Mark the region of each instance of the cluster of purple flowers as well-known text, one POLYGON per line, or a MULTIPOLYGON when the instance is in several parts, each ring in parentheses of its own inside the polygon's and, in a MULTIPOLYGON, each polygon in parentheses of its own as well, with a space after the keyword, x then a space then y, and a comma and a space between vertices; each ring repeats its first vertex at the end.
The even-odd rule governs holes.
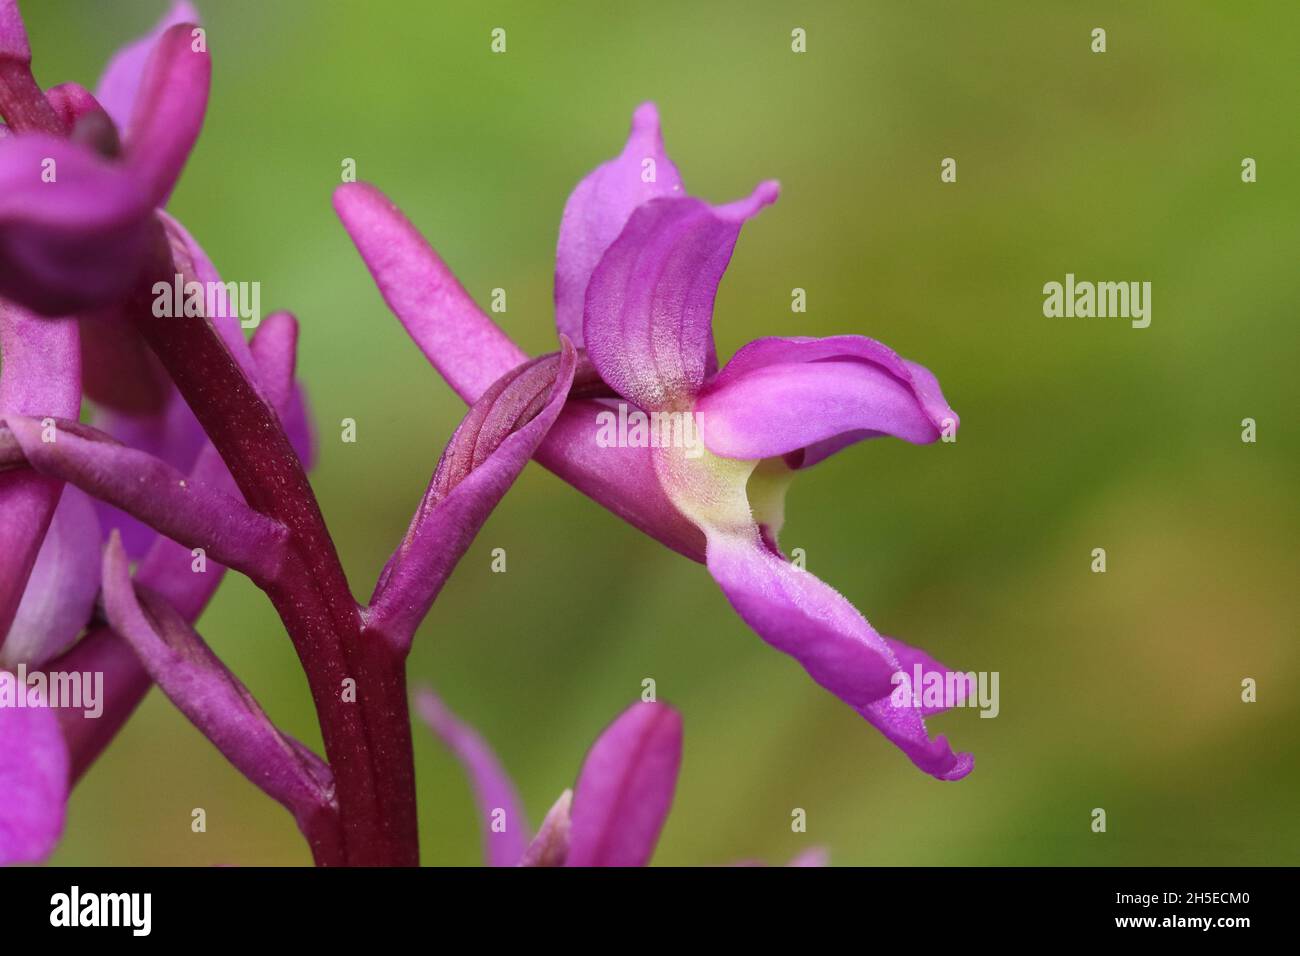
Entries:
MULTIPOLYGON (((416 802, 405 660, 416 630, 477 531, 530 459, 678 553, 704 564, 748 627, 860 714, 925 773, 948 781, 968 774, 973 760, 925 730, 926 709, 891 703, 898 681, 946 670, 922 652, 877 633, 841 594, 786 559, 778 544, 785 488, 797 472, 860 440, 885 436, 930 443, 957 425, 932 373, 867 337, 757 339, 719 368, 712 335, 714 296, 744 224, 777 198, 778 185, 765 181, 745 199, 716 207, 688 194, 664 148, 655 107, 638 107, 623 152, 591 172, 570 195, 560 224, 555 275, 557 351, 530 359, 480 310, 417 231, 376 187, 355 182, 338 188, 333 204, 393 313, 469 409, 447 446, 410 523, 365 604, 355 600, 307 476, 313 446, 306 403, 295 377, 297 322, 288 312, 270 315, 246 341, 237 315, 220 305, 188 317, 156 316, 150 292, 157 282, 222 280, 194 238, 163 210, 203 124, 211 72, 206 35, 191 4, 178 1, 154 31, 114 56, 94 93, 72 84, 40 89, 16 0, 0 0, 0 658, 0 677, 36 671, 103 675, 103 707, 93 716, 13 681, 0 681, 0 863, 42 860, 60 837, 69 792, 155 683, 237 769, 291 812, 320 865, 416 865, 416 802), (325 759, 279 731, 193 627, 227 567, 247 576, 271 599, 305 671, 324 739, 325 759), (703 447, 596 442, 600 418, 619 406, 694 417, 703 447), (4 687, 23 695, 22 706, 5 705, 4 687)), ((666 704, 636 702, 596 739, 572 791, 563 793, 532 838, 512 785, 481 739, 424 690, 416 709, 466 766, 483 813, 487 860, 496 865, 642 865, 649 860, 671 803, 682 751, 681 716, 666 704)))

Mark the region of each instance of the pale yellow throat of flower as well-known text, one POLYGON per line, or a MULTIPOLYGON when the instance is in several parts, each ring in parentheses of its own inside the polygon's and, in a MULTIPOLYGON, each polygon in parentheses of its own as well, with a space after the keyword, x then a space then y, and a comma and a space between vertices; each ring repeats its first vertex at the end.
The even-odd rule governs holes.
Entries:
POLYGON ((668 497, 679 510, 711 539, 720 536, 735 537, 757 544, 760 524, 766 526, 774 539, 783 523, 785 494, 794 473, 781 459, 745 460, 728 459, 713 454, 701 445, 691 448, 655 448, 652 452, 656 474, 668 497))

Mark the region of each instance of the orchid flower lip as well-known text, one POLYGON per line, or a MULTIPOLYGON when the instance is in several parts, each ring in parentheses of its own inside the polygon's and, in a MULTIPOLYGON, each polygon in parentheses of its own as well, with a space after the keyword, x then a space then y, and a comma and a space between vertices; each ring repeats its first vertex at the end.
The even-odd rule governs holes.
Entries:
POLYGON ((791 467, 806 467, 859 440, 889 435, 917 444, 931 443, 955 432, 960 420, 947 403, 934 376, 923 367, 907 361, 882 344, 864 337, 843 335, 820 339, 799 337, 758 339, 739 350, 725 367, 704 385, 696 403, 707 448, 722 457, 741 459, 786 457, 791 467))

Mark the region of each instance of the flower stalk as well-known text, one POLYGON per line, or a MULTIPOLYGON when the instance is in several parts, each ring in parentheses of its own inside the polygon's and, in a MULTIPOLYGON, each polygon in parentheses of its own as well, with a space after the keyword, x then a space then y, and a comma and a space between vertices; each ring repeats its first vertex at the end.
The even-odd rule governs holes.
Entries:
POLYGON ((208 321, 156 317, 151 306, 153 284, 183 272, 160 228, 150 269, 126 310, 137 330, 155 353, 221 457, 250 507, 284 525, 289 534, 289 546, 278 576, 263 584, 302 662, 319 720, 327 757, 335 772, 346 862, 352 865, 418 865, 418 836, 409 714, 406 706, 404 654, 383 642, 365 639, 362 617, 306 473, 276 414, 246 376, 208 321))

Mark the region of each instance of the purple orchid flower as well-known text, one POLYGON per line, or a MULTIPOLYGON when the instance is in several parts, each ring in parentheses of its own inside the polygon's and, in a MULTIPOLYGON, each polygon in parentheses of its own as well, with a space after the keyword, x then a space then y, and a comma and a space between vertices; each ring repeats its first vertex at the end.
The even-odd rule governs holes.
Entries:
MULTIPOLYGON (((225 570, 216 560, 201 574, 193 573, 191 552, 105 501, 30 471, 12 470, 0 475, 7 560, 0 562, 0 668, 101 673, 105 676, 104 713, 93 719, 78 710, 0 710, 0 750, 9 799, 0 802, 0 862, 43 858, 60 832, 68 788, 86 770, 133 711, 152 682, 135 653, 110 627, 94 627, 81 641, 100 583, 101 531, 118 528, 128 541, 127 552, 140 561, 136 580, 165 594, 189 622, 198 617, 225 570), (22 800, 22 793, 39 794, 39 800, 22 800)), ((125 300, 81 321, 39 318, 0 298, 0 340, 6 361, 0 380, 0 417, 28 414, 55 417, 61 429, 75 423, 83 387, 96 404, 91 418, 104 434, 159 457, 197 483, 210 483, 228 494, 240 494, 188 406, 127 318, 125 300)), ((53 88, 44 95, 77 142, 84 127, 96 132, 92 144, 115 156, 118 127, 139 147, 122 157, 122 166, 151 197, 147 218, 165 237, 175 269, 211 287, 221 279, 201 249, 181 225, 152 206, 166 199, 197 133, 206 103, 207 53, 181 36, 198 18, 191 4, 178 1, 151 33, 125 48, 110 61, 94 96, 73 85, 53 88)), ((207 319, 253 382, 284 371, 259 367, 230 308, 207 308, 207 319)), ((296 449, 307 461, 312 450, 302 390, 289 380, 274 401, 296 449)), ((28 113, 40 113, 39 91, 26 81, 30 56, 9 57, 1 70, 12 88, 17 74, 28 113)), ((17 8, 7 0, 0 7, 0 30, 7 52, 27 50, 17 8)), ((268 317, 263 340, 289 342, 290 380, 296 325, 290 315, 268 317)), ((38 216, 11 222, 17 247, 40 237, 44 221, 38 216)), ((93 275, 67 274, 57 281, 86 284, 85 303, 101 301, 93 275)), ((52 186, 63 181, 92 192, 104 183, 63 178, 45 184, 47 201, 52 186)), ((46 272, 24 268, 14 280, 21 285, 36 277, 38 293, 46 272)), ((85 224, 68 221, 69 233, 94 234, 85 224)), ((116 268, 132 273, 115 248, 116 268)), ((70 262, 65 250, 57 259, 61 269, 70 262)))
MULTIPOLYGON (((246 505, 214 449, 206 447, 188 476, 145 451, 121 444, 92 427, 59 420, 56 441, 45 441, 43 421, 10 413, 0 434, 0 476, 24 475, 20 462, 38 475, 83 488, 157 530, 156 541, 132 577, 119 534, 114 530, 103 558, 103 600, 110 630, 93 632, 58 661, 110 667, 115 701, 141 683, 104 646, 105 639, 125 640, 147 674, 243 774, 291 810, 320 863, 350 862, 332 767, 278 730, 190 626, 218 577, 191 573, 189 546, 200 541, 216 562, 239 570, 271 593, 293 584, 295 533, 285 524, 246 505)), ((420 620, 482 523, 532 455, 568 396, 575 373, 575 351, 569 346, 561 353, 511 371, 471 409, 444 453, 406 537, 386 567, 364 616, 368 642, 382 653, 404 658, 420 620)), ((69 770, 77 745, 102 746, 102 741, 65 725, 66 742, 50 708, 0 709, 0 779, 9 785, 0 791, 0 863, 39 859, 47 854, 61 827, 69 770)), ((268 400, 283 409, 294 394, 292 379, 296 325, 286 313, 268 317, 252 341, 252 350, 268 400)), ((76 619, 73 637, 85 623, 76 619)))
MULTIPOLYGON (((599 735, 583 762, 574 789, 564 791, 549 810, 537 832, 530 835, 518 791, 491 748, 473 728, 459 720, 431 690, 425 688, 416 692, 416 712, 462 764, 470 781, 479 812, 486 860, 490 866, 635 867, 649 865, 674 798, 682 754, 682 719, 675 709, 659 702, 639 702, 630 706, 599 735)), ((791 861, 794 866, 826 866, 825 850, 812 848, 791 861)))
MULTIPOLYGON (((561 225, 556 288, 559 352, 529 360, 480 312, 402 216, 370 186, 345 187, 335 202, 388 300, 420 346, 470 404, 366 605, 356 601, 307 477, 311 430, 295 372, 298 325, 289 313, 272 314, 246 343, 235 314, 209 299, 198 316, 164 320, 150 308, 155 280, 194 279, 211 287, 221 279, 193 237, 162 210, 202 124, 211 65, 191 6, 178 2, 154 31, 113 58, 95 95, 72 84, 41 91, 15 0, 0 0, 0 402, 0 680, 31 669, 103 674, 103 715, 74 712, 21 687, 22 706, 0 706, 0 863, 43 859, 62 831, 67 793, 154 682, 243 775, 289 810, 321 865, 413 864, 419 862, 405 662, 416 630, 489 513, 533 457, 638 527, 708 567, 744 620, 885 733, 928 773, 950 780, 970 771, 970 758, 927 736, 924 708, 892 707, 893 689, 910 667, 943 670, 923 654, 879 636, 838 593, 786 562, 777 545, 784 487, 793 473, 861 438, 888 434, 923 443, 957 422, 930 374, 866 338, 765 339, 744 348, 719 372, 711 335, 713 297, 744 222, 777 197, 775 183, 762 184, 747 200, 716 208, 687 196, 663 148, 653 107, 638 109, 625 153, 591 173, 571 196, 561 225), (249 577, 271 600, 302 663, 320 723, 325 760, 279 730, 192 626, 227 567, 249 577), (680 446, 600 440, 599 432, 627 409, 699 423, 701 442, 680 446), (94 402, 90 424, 78 420, 83 397, 94 402)), ((636 704, 599 737, 572 793, 561 797, 531 841, 513 789, 482 741, 427 697, 420 706, 468 763, 485 805, 511 823, 487 838, 492 861, 530 865, 639 865, 649 860, 671 803, 681 756, 681 718, 662 704, 636 704)))
MULTIPOLYGON (((30 55, 15 4, 0 3, 2 108, 11 122, 0 148, 0 175, 14 185, 1 230, 7 291, 43 308, 96 304, 119 294, 120 277, 134 277, 134 240, 114 231, 97 232, 96 205, 80 203, 87 196, 131 210, 130 233, 149 227, 181 168, 202 120, 207 90, 207 55, 169 30, 197 18, 189 3, 177 3, 150 35, 126 48, 108 64, 96 98, 73 84, 54 88, 43 96, 30 80, 30 55), (70 142, 51 148, 50 181, 32 180, 20 148, 37 148, 44 140, 23 132, 45 129, 43 101, 53 108, 70 142), (120 162, 102 176, 80 174, 86 161, 97 171, 105 158, 120 162), (117 128, 127 129, 128 152, 119 150, 117 128), (49 251, 49 268, 30 260, 49 251), (46 243, 53 227, 58 242, 46 243)), ((189 572, 190 554, 131 519, 55 479, 24 472, 0 474, 8 557, 0 566, 0 668, 91 671, 106 675, 105 713, 91 720, 78 710, 0 710, 0 742, 10 797, 0 812, 0 860, 42 858, 61 829, 68 786, 86 769, 134 709, 150 683, 131 650, 107 628, 95 628, 79 643, 99 587, 100 526, 129 525, 139 558, 150 555, 139 576, 170 591, 196 617, 221 577, 220 565, 204 576, 189 572), (15 814, 27 821, 19 834, 9 824, 15 814), (42 794, 24 808, 20 792, 42 794)), ((29 413, 75 420, 85 384, 90 397, 105 403, 94 416, 110 433, 139 440, 155 437, 153 450, 194 466, 204 443, 203 432, 128 324, 106 335, 104 320, 39 319, 0 298, 0 331, 6 363, 0 382, 0 414, 29 413), (115 404, 136 413, 108 411, 115 404)), ((179 225, 163 218, 169 232, 192 244, 179 225)), ((211 453, 204 471, 225 470, 211 453)))
MULTIPOLYGON (((68 790, 123 725, 152 683, 131 646, 111 627, 94 627, 82 638, 100 588, 101 518, 86 493, 56 477, 10 467, 0 473, 0 501, 5 507, 4 534, 11 537, 37 509, 28 510, 22 496, 45 492, 57 500, 28 577, 19 575, 16 561, 0 561, 0 580, 26 585, 7 631, 0 630, 0 670, 104 674, 103 713, 91 717, 76 709, 0 707, 0 844, 0 864, 40 859, 49 854, 61 831, 68 790)), ((135 574, 138 584, 162 595, 186 621, 194 621, 214 592, 225 570, 218 559, 234 546, 232 531, 257 539, 256 528, 240 528, 239 514, 248 513, 221 458, 206 444, 186 474, 162 471, 168 466, 144 452, 112 441, 108 435, 85 429, 105 443, 81 476, 85 488, 156 522, 135 574), (214 560, 196 574, 191 549, 164 535, 203 541, 214 560), (177 500, 179 489, 212 489, 195 500, 177 500)), ((84 441, 74 420, 25 417, 36 395, 24 401, 9 398, 17 388, 35 388, 30 376, 40 367, 25 361, 27 351, 10 343, 42 341, 76 329, 71 320, 7 319, 0 304, 0 336, 6 361, 0 380, 0 413, 11 456, 28 446, 34 459, 71 451, 84 441), (52 426, 58 438, 47 443, 52 426)), ((280 409, 300 408, 301 396, 292 382, 292 344, 297 327, 290 315, 278 312, 265 320, 251 351, 239 336, 237 350, 257 365, 257 374, 280 409)), ((101 513, 136 521, 114 507, 101 513)))
MULTIPOLYGON (((75 493, 64 496, 62 482, 28 472, 0 472, 0 500, 6 515, 0 533, 0 668, 40 667, 75 641, 91 612, 98 585, 97 572, 87 572, 81 557, 99 547, 94 512, 84 497, 75 493)), ((55 712, 46 707, 16 708, 13 701, 0 708, 0 814, 0 864, 44 857, 62 829, 69 760, 55 712)), ((43 321, 0 300, 0 344, 5 360, 0 370, 0 412, 76 415, 81 397, 76 325, 72 320, 43 321)))
POLYGON ((0 133, 0 294, 45 315, 64 315, 118 302, 127 294, 144 267, 155 232, 154 210, 166 202, 202 126, 210 77, 210 60, 189 3, 177 3, 156 35, 123 51, 110 65, 100 89, 101 101, 73 83, 43 92, 32 77, 30 49, 16 0, 0 0, 0 113, 7 124, 0 133))
MULTIPOLYGON (((119 128, 136 147, 123 156, 113 181, 130 179, 140 193, 152 181, 151 199, 161 202, 171 190, 201 124, 206 105, 209 68, 206 53, 179 42, 181 25, 199 22, 192 5, 178 1, 149 35, 126 47, 111 60, 98 86, 98 99, 75 85, 56 87, 43 96, 30 77, 30 51, 14 0, 0 0, 0 73, 8 78, 0 108, 20 116, 19 128, 34 126, 49 104, 72 133, 68 149, 81 149, 78 130, 87 125, 98 131, 98 140, 117 144, 119 128)), ((0 321, 8 328, 5 355, 16 354, 28 342, 43 342, 42 352, 25 377, 47 377, 65 391, 59 404, 41 400, 0 403, 0 408, 75 417, 83 392, 98 404, 94 421, 115 437, 145 446, 187 469, 204 443, 202 430, 130 325, 92 316, 75 325, 61 320, 57 332, 39 330, 15 303, 0 301, 0 321)), ((55 277, 54 285, 90 305, 105 298, 93 278, 74 274, 77 268, 110 270, 116 282, 139 272, 119 259, 134 243, 97 239, 94 229, 74 217, 94 210, 77 199, 76 191, 112 198, 115 189, 96 179, 58 173, 57 163, 51 170, 53 180, 30 182, 29 170, 13 151, 22 135, 0 145, 0 178, 11 177, 16 188, 8 198, 22 201, 29 215, 0 221, 0 234, 11 227, 19 260, 28 244, 40 244, 45 218, 65 208, 75 216, 59 223, 59 235, 91 237, 82 255, 62 251, 53 258, 54 268, 75 270, 55 277)), ((27 579, 29 560, 18 560, 0 572, 0 642, 4 640, 15 597, 27 579)), ((25 555, 40 544, 47 512, 23 508, 20 498, 12 498, 12 512, 29 514, 5 530, 26 540, 25 555)), ((123 524, 136 557, 143 556, 154 536, 146 529, 97 501, 94 505, 107 525, 123 524)), ((6 261, 0 252, 0 273, 20 284, 44 273, 6 261)), ((193 243, 178 224, 159 213, 173 242, 193 243)), ((154 223, 155 210, 151 201, 142 222, 154 223)), ((37 480, 17 475, 7 480, 16 485, 37 480)), ((20 288, 18 297, 40 301, 43 292, 27 295, 20 288)), ((58 483, 44 482, 48 493, 57 496, 58 483)), ((200 250, 194 258, 208 265, 200 250)))
MULTIPOLYGON (((912 669, 947 673, 943 666, 919 651, 880 635, 840 593, 788 561, 778 547, 785 489, 795 473, 862 439, 891 435, 913 443, 934 442, 959 423, 930 372, 869 338, 762 338, 744 347, 719 372, 711 330, 714 296, 744 223, 777 198, 777 184, 764 182, 745 200, 717 207, 685 195, 676 169, 664 150, 656 109, 649 103, 638 108, 623 152, 588 175, 570 196, 561 222, 556 265, 556 319, 559 330, 584 347, 611 398, 570 401, 536 456, 539 462, 630 523, 690 558, 704 562, 742 619, 769 644, 797 659, 813 679, 847 703, 928 774, 943 780, 960 779, 973 769, 972 755, 954 752, 944 736, 929 737, 922 709, 891 700, 909 700, 912 669), (697 429, 703 440, 693 447, 651 447, 651 443, 608 442, 620 399, 636 413, 697 429)), ((479 309, 416 230, 377 189, 360 183, 343 185, 334 194, 337 211, 388 304, 434 366, 466 402, 526 356, 479 309)))
MULTIPOLYGON (((18 127, 31 126, 48 110, 70 110, 70 124, 104 113, 109 124, 137 115, 142 136, 154 125, 189 131, 184 138, 143 141, 130 167, 142 176, 145 168, 162 169, 168 182, 175 181, 206 105, 206 54, 194 59, 161 44, 162 36, 180 21, 197 19, 189 3, 177 3, 152 34, 122 51, 111 62, 99 87, 104 106, 79 87, 57 87, 44 97, 30 76, 30 50, 14 0, 0 0, 0 111, 20 116, 18 127), (157 160, 170 157, 160 168, 157 160)), ((144 347, 129 328, 108 336, 94 330, 103 323, 62 319, 42 323, 15 302, 0 298, 0 339, 6 360, 5 383, 0 389, 0 410, 75 418, 81 405, 83 382, 99 380, 138 383, 147 379, 138 363, 122 362, 122 342, 135 340, 137 350, 144 347)), ((0 480, 0 495, 13 517, 0 532, 12 560, 0 569, 0 638, 3 642, 62 488, 61 484, 29 475, 9 475, 0 480)), ((102 182, 58 175, 56 164, 51 182, 17 182, 25 167, 15 161, 13 149, 26 137, 7 135, 0 144, 0 178, 15 176, 15 189, 2 191, 7 200, 27 202, 34 214, 51 211, 46 207, 82 208, 66 190, 100 191, 102 182)), ((147 403, 148 416, 141 416, 138 425, 156 432, 164 419, 183 419, 159 445, 185 446, 192 461, 204 439, 192 415, 184 423, 178 397, 168 415, 158 414, 166 400, 147 403)), ((11 225, 17 247, 42 234, 43 226, 20 217, 12 222, 0 215, 0 235, 11 225)), ((0 275, 20 284, 29 280, 34 272, 4 259, 0 251, 0 275)), ((87 255, 87 268, 96 269, 119 253, 95 247, 87 255)), ((60 267, 79 264, 76 256, 58 256, 60 267)), ((69 236, 86 231, 70 221, 63 231, 69 236)), ((65 276, 59 281, 79 286, 76 276, 65 276)), ((114 433, 119 430, 112 421, 103 423, 114 433)), ((91 391, 97 402, 106 397, 91 391)))

